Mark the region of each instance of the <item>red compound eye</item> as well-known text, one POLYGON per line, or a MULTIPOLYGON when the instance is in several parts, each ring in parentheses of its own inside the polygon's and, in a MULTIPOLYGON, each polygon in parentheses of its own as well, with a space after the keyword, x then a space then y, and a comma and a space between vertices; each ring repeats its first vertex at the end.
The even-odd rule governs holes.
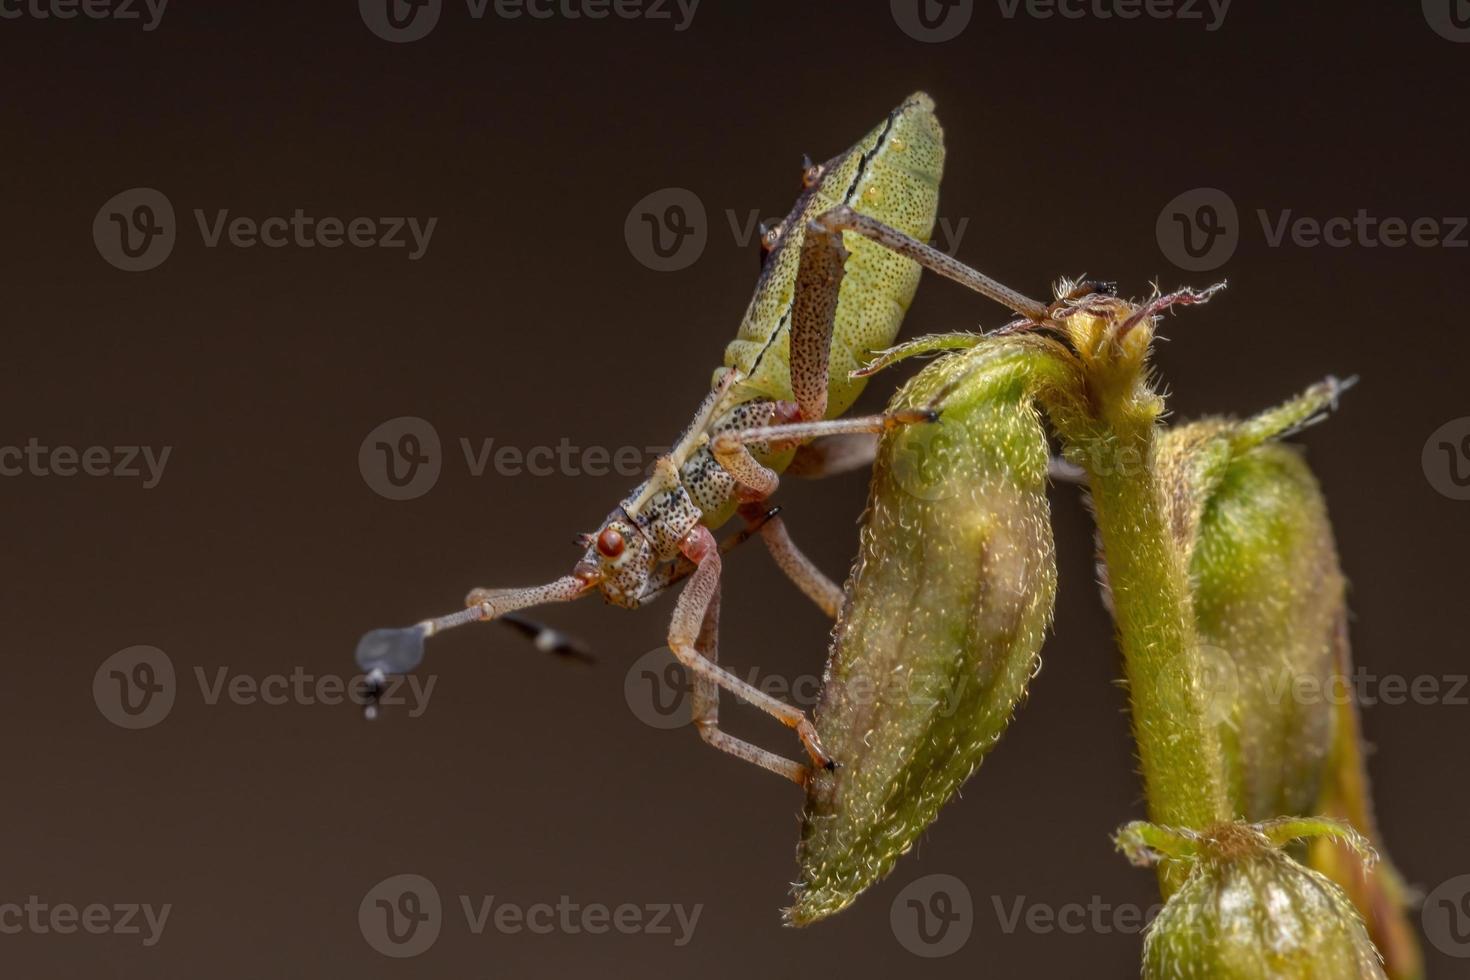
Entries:
POLYGON ((623 553, 625 546, 624 538, 620 532, 610 527, 602 530, 598 536, 596 544, 598 552, 603 556, 609 559, 615 559, 623 553))

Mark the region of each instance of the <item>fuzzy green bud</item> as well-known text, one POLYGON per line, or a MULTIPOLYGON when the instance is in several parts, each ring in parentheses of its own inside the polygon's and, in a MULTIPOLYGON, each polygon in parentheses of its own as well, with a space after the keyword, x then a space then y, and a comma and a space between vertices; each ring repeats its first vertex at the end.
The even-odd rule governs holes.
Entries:
POLYGON ((1040 416, 1031 399, 1037 375, 1050 365, 1044 345, 1031 338, 994 339, 932 363, 895 396, 892 409, 935 408, 939 419, 887 433, 879 447, 861 543, 815 715, 819 736, 840 767, 811 778, 799 852, 800 877, 787 922, 802 925, 839 911, 888 872, 997 742, 1039 664, 1038 653, 1051 619, 1055 589, 1054 551, 1046 493, 1048 447, 1040 416))
POLYGON ((1293 860, 1279 845, 1296 836, 1326 833, 1366 846, 1343 826, 1315 820, 1279 820, 1257 825, 1225 824, 1198 834, 1141 824, 1131 825, 1120 834, 1120 845, 1138 864, 1155 860, 1178 861, 1190 867, 1185 881, 1166 903, 1145 936, 1143 976, 1146 980, 1380 980, 1385 977, 1379 957, 1352 902, 1333 881, 1293 860))
MULTIPOLYGON (((1270 441, 1315 417, 1333 403, 1344 386, 1330 378, 1290 402, 1245 421, 1210 419, 1174 428, 1160 437, 1157 463, 1176 539, 1189 560, 1195 618, 1213 718, 1218 722, 1232 809, 1247 820, 1262 820, 1277 814, 1321 814, 1345 820, 1378 845, 1357 715, 1349 680, 1352 670, 1347 628, 1346 588, 1323 495, 1303 457, 1295 449, 1270 441)), ((1311 842, 1307 863, 1343 886, 1367 921, 1371 937, 1385 956, 1389 976, 1409 980, 1423 974, 1418 944, 1404 916, 1406 890, 1387 861, 1368 869, 1338 840, 1323 838, 1311 842)))

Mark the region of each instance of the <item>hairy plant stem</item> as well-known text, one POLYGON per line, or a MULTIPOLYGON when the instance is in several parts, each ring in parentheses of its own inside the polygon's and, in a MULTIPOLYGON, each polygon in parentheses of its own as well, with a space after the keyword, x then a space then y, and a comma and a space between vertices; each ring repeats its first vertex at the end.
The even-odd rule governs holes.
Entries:
MULTIPOLYGON (((1150 819, 1159 825, 1201 830, 1232 818, 1224 781, 1224 760, 1216 727, 1208 717, 1185 565, 1169 528, 1151 465, 1155 433, 1153 413, 1125 404, 1109 404, 1106 395, 1079 447, 1088 473, 1096 519, 1101 537, 1131 701, 1133 729, 1141 763, 1150 819)), ((1160 884, 1166 898, 1182 883, 1185 868, 1173 861, 1160 866, 1160 884)))

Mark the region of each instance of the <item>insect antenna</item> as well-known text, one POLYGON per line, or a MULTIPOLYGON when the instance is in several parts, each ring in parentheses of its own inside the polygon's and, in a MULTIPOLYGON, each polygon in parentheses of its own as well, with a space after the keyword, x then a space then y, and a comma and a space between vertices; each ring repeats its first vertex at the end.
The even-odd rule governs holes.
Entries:
MULTIPOLYGON (((595 588, 596 578, 568 575, 542 586, 516 589, 478 590, 470 594, 467 608, 404 628, 381 628, 364 634, 357 645, 355 659, 365 676, 366 695, 364 713, 369 720, 377 717, 378 705, 390 675, 407 674, 423 661, 426 640, 437 633, 470 623, 504 618, 517 610, 554 602, 570 601, 595 588)), ((546 628, 518 617, 507 624, 537 638, 537 646, 542 645, 538 635, 546 628)), ((564 645, 572 653, 578 649, 577 641, 555 631, 549 631, 547 643, 564 645)))

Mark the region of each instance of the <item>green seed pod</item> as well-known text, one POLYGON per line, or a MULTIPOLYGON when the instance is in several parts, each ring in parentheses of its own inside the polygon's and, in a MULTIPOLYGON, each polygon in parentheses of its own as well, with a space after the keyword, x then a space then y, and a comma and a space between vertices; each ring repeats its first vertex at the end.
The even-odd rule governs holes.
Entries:
MULTIPOLYGON (((1232 459, 1220 470, 1202 505, 1189 562, 1197 630, 1211 685, 1212 704, 1228 766, 1227 785, 1236 813, 1249 820, 1314 812, 1333 732, 1334 629, 1345 603, 1344 586, 1322 495, 1306 463, 1295 449, 1278 444, 1263 444, 1232 459)), ((1190 438, 1192 425, 1164 440, 1166 446, 1190 438)))
POLYGON ((1385 978, 1379 957, 1353 904, 1337 885, 1324 876, 1301 865, 1278 847, 1299 827, 1304 834, 1329 833, 1363 844, 1324 821, 1273 821, 1263 825, 1229 824, 1195 836, 1139 824, 1125 829, 1119 843, 1136 857, 1155 845, 1174 852, 1163 857, 1186 862, 1191 867, 1183 886, 1170 897, 1145 936, 1143 976, 1146 980, 1377 980, 1385 978), (1173 841, 1159 841, 1156 834, 1177 835, 1173 841), (1138 837, 1154 837, 1142 846, 1138 837), (1271 827, 1287 829, 1277 835, 1271 827))
POLYGON ((1039 376, 1056 364, 1037 338, 995 338, 931 364, 895 395, 891 409, 938 408, 939 421, 898 428, 884 436, 879 449, 857 559, 837 627, 815 720, 820 737, 840 767, 810 779, 799 857, 800 877, 786 921, 799 925, 832 915, 887 873, 998 740, 1039 664, 1038 651, 1050 622, 1055 590, 1055 563, 1045 486, 1049 458, 1045 431, 1031 397, 1039 376))
MULTIPOLYGON (((1195 619, 1227 767, 1227 783, 1234 812, 1250 821, 1282 814, 1320 814, 1343 819, 1377 844, 1355 707, 1351 699, 1345 587, 1324 498, 1303 457, 1289 447, 1267 441, 1310 418, 1332 403, 1341 387, 1329 379, 1288 404, 1245 422, 1212 419, 1179 427, 1162 435, 1156 461, 1175 534, 1190 563, 1195 619)), ((1351 895, 1396 980, 1409 980, 1423 973, 1417 942, 1405 919, 1406 891, 1387 861, 1368 870, 1336 841, 1320 838, 1307 851, 1310 866, 1329 875, 1351 895)))

